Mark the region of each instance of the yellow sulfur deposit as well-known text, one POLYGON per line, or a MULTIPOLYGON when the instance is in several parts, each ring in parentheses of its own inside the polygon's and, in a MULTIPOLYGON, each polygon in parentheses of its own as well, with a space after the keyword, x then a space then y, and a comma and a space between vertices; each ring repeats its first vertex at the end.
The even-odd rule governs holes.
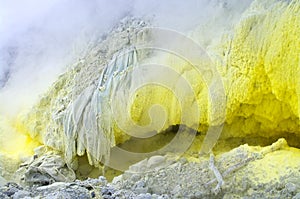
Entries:
MULTIPOLYGON (((218 67, 219 72, 222 76, 222 80, 225 88, 226 96, 226 121, 221 135, 223 139, 235 137, 239 138, 248 137, 259 137, 275 139, 281 137, 286 137, 293 136, 300 137, 300 124, 299 120, 300 110, 300 21, 300 5, 299 1, 284 2, 276 1, 255 1, 244 15, 240 22, 235 28, 234 32, 229 36, 224 38, 223 43, 214 48, 215 52, 211 52, 211 54, 218 54, 222 62, 213 61, 218 67)), ((150 105, 157 103, 162 104, 168 114, 167 125, 175 125, 180 121, 181 113, 174 107, 178 107, 174 98, 174 93, 170 93, 157 88, 150 87, 145 91, 138 93, 131 112, 135 121, 141 124, 149 123, 149 117, 139 116, 148 111, 150 105)), ((188 63, 184 63, 175 58, 168 57, 169 64, 177 71, 184 71, 180 73, 187 81, 191 82, 193 90, 198 94, 196 97, 198 107, 201 112, 199 123, 197 130, 205 132, 207 126, 212 125, 208 118, 210 102, 206 82, 194 71, 187 68, 193 68, 188 63)), ((300 146, 296 140, 293 145, 300 146)))
POLYGON ((30 137, 30 135, 26 130, 21 124, 20 122, 11 122, 4 118, 0 118, 0 137, 1 135, 0 144, 0 154, 4 154, 7 155, 12 158, 19 159, 20 157, 24 157, 28 156, 33 155, 33 149, 40 145, 40 143, 30 137))
POLYGON ((229 137, 243 137, 256 134, 265 137, 280 136, 284 137, 290 134, 300 135, 299 121, 300 77, 300 15, 300 5, 299 1, 284 2, 270 1, 262 2, 256 1, 245 14, 241 23, 237 26, 232 39, 228 41, 227 50, 223 52, 226 65, 220 66, 224 72, 224 81, 227 93, 227 116, 224 136, 229 137))
MULTIPOLYGON (((113 33, 100 45, 99 49, 112 49, 104 56, 97 47, 71 70, 60 77, 50 90, 24 119, 23 124, 17 126, 18 131, 29 134, 35 139, 47 145, 63 152, 68 163, 72 163, 75 156, 87 153, 90 165, 98 165, 101 160, 108 161, 111 148, 129 139, 128 132, 137 135, 144 130, 161 132, 171 126, 182 124, 205 134, 209 127, 222 127, 221 140, 237 138, 249 138, 273 140, 283 136, 289 141, 290 136, 295 141, 289 145, 300 147, 300 143, 295 139, 300 137, 300 26, 300 2, 296 0, 288 2, 271 0, 269 1, 255 1, 247 11, 231 33, 224 37, 221 43, 212 47, 208 54, 213 55, 209 64, 206 59, 200 57, 196 62, 190 62, 171 55, 163 56, 163 62, 172 68, 173 72, 178 73, 176 87, 149 84, 134 90, 139 82, 155 79, 149 67, 136 73, 131 71, 137 67, 136 63, 149 55, 137 49, 124 53, 123 46, 129 45, 122 32, 113 33), (192 68, 194 63, 201 67, 212 63, 218 70, 210 69, 199 73, 192 68), (133 132, 135 125, 145 127, 139 132, 133 132), (218 77, 222 83, 223 90, 218 86, 214 87, 218 77), (224 99, 218 95, 224 90, 225 94, 224 99), (126 54, 118 57, 118 52, 126 54), (106 63, 106 59, 114 61, 106 63), (129 97, 128 92, 135 95, 129 97), (148 128, 150 123, 154 124, 148 128)), ((133 44, 146 40, 147 33, 136 31, 132 40, 133 44)), ((208 139, 204 141, 212 147, 219 137, 218 133, 207 133, 208 139)), ((153 70, 165 80, 174 80, 171 73, 165 71, 153 70)), ((151 54, 151 60, 155 61, 156 57, 151 54)), ((260 142, 265 145, 271 142, 260 142)), ((188 52, 188 48, 182 50, 188 52)))

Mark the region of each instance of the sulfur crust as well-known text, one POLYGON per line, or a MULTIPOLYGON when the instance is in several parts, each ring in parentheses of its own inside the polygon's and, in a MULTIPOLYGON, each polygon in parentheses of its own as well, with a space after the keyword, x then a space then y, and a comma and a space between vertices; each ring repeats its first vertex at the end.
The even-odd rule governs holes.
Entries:
MULTIPOLYGON (((300 126, 299 122, 300 110, 299 102, 300 96, 300 31, 300 2, 296 0, 289 2, 275 1, 256 1, 246 13, 241 21, 235 28, 233 35, 223 40, 215 52, 223 62, 213 61, 217 66, 225 88, 226 96, 226 112, 225 123, 222 133, 222 138, 258 136, 269 138, 276 137, 285 137, 288 133, 300 136, 300 126)), ((70 162, 77 152, 64 144, 67 139, 64 135, 62 126, 48 126, 53 123, 53 107, 57 108, 60 104, 51 99, 58 97, 62 98, 67 94, 71 93, 74 80, 77 68, 63 75, 29 115, 25 118, 23 123, 17 125, 19 130, 31 135, 31 137, 47 145, 64 152, 68 155, 69 150, 73 150, 70 157, 66 157, 70 162)), ((131 118, 138 124, 144 126, 151 122, 148 112, 152 105, 159 104, 165 108, 168 118, 162 129, 156 130, 165 130, 168 126, 179 124, 181 120, 181 106, 190 106, 190 104, 180 104, 173 92, 160 86, 149 86, 140 89, 136 94, 130 108, 131 118)), ((211 104, 208 95, 207 84, 200 76, 189 69, 190 65, 173 57, 166 57, 166 62, 171 64, 183 77, 189 81, 196 95, 196 101, 186 101, 196 103, 201 113, 198 121, 186 125, 204 133, 212 123, 209 117, 211 104)), ((115 140, 111 140, 111 146, 123 142, 129 138, 119 127, 116 123, 112 123, 115 140)), ((89 157, 92 165, 99 157, 89 157)), ((192 113, 189 117, 192 122, 195 117, 192 113)), ((72 99, 65 99, 68 101, 61 104, 68 104, 72 99)), ((87 149, 86 153, 93 153, 87 149)), ((198 64, 202 63, 200 59, 198 64)), ((213 123, 217 125, 222 123, 213 123)))
POLYGON ((270 4, 261 4, 257 1, 248 12, 240 25, 236 28, 235 33, 230 45, 230 51, 226 57, 227 61, 225 78, 228 83, 226 84, 227 96, 227 126, 225 129, 225 136, 246 136, 250 134, 258 134, 265 137, 269 137, 281 135, 283 137, 285 132, 300 134, 299 117, 299 110, 300 68, 299 64, 300 46, 299 29, 300 31, 300 5, 299 1, 292 1, 289 5, 285 2, 269 1, 270 4))
POLYGON ((4 154, 9 157, 17 160, 21 157, 29 155, 33 155, 33 149, 40 145, 42 143, 40 143, 36 140, 31 138, 28 131, 27 133, 23 126, 24 125, 19 125, 20 123, 16 121, 13 122, 1 117, 0 118, 0 134, 1 138, 0 143, 0 154, 4 154))
MULTIPOLYGON (((257 0, 245 14, 241 22, 235 29, 233 38, 225 39, 219 49, 224 64, 218 64, 219 73, 222 75, 222 80, 224 84, 227 99, 226 106, 226 121, 222 134, 222 138, 235 137, 259 136, 266 137, 277 137, 284 136, 289 133, 299 135, 300 137, 299 109, 300 89, 300 68, 299 64, 300 50, 300 11, 300 4, 297 0, 290 3, 277 1, 260 2, 257 0)), ((167 125, 178 124, 181 116, 181 112, 175 111, 172 103, 175 103, 174 94, 161 88, 152 88, 145 88, 145 91, 140 91, 131 111, 134 120, 143 125, 150 122, 149 118, 140 116, 148 110, 150 105, 154 103, 162 103, 169 115, 167 125)), ((190 67, 187 63, 183 63, 168 56, 168 61, 174 69, 179 71, 185 69, 182 76, 190 82, 194 91, 198 94, 196 97, 198 107, 202 112, 197 130, 201 131, 205 131, 210 124, 209 117, 210 111, 208 108, 210 104, 209 96, 207 92, 207 85, 193 70, 190 74, 186 68, 190 67)))

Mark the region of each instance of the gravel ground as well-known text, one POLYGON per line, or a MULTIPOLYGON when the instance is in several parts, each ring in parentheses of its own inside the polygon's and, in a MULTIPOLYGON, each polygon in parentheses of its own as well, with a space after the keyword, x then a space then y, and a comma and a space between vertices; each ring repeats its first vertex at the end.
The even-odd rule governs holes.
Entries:
POLYGON ((103 198, 107 199, 124 198, 155 199, 172 198, 291 198, 295 199, 300 198, 300 153, 298 149, 292 148, 287 146, 285 140, 281 139, 272 145, 267 147, 250 147, 247 145, 243 145, 228 152, 217 156, 203 157, 196 159, 179 158, 173 155, 161 156, 155 156, 144 160, 132 166, 120 176, 115 177, 112 182, 108 182, 105 177, 101 176, 97 179, 77 180, 73 182, 55 182, 49 185, 45 185, 21 186, 15 183, 8 183, 0 188, 0 198, 89 198, 103 198), (285 166, 279 161, 283 157, 288 157, 284 160, 285 166))

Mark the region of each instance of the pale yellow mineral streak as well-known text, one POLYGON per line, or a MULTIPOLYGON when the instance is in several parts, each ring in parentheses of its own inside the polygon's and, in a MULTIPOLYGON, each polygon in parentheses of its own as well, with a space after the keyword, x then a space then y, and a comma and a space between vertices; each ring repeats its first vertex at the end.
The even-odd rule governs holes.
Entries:
POLYGON ((33 149, 38 146, 40 145, 40 143, 30 137, 30 136, 27 131, 20 126, 19 126, 18 122, 13 122, 5 118, 1 117, 0 118, 0 154, 7 156, 11 158, 16 159, 16 161, 18 161, 20 157, 29 156, 29 155, 33 155, 33 149))

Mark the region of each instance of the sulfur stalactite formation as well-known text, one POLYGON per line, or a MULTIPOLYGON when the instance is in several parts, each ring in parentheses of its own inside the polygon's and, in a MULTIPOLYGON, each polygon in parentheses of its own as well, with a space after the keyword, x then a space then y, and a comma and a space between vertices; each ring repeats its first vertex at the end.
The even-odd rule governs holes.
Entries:
POLYGON ((76 155, 84 155, 86 150, 91 165, 98 165, 103 158, 107 160, 109 156, 110 148, 115 145, 115 137, 117 137, 112 131, 108 101, 113 97, 116 81, 118 81, 118 74, 135 63, 136 56, 135 51, 119 58, 118 54, 126 50, 138 37, 134 38, 141 27, 145 26, 145 22, 133 19, 129 21, 125 19, 117 30, 113 30, 107 38, 100 42, 102 44, 93 48, 92 52, 78 62, 70 71, 63 75, 58 80, 41 101, 26 118, 27 127, 32 137, 38 138, 44 144, 60 151, 64 152, 66 160, 71 165, 76 155), (130 36, 127 30, 135 28, 130 36), (116 44, 116 48, 111 46, 116 44), (117 77, 112 80, 112 76, 117 77), (106 62, 111 59, 109 63, 106 62))
MULTIPOLYGON (((221 44, 214 46, 209 54, 213 54, 212 62, 216 65, 225 89, 226 99, 226 115, 225 120, 212 124, 209 115, 210 100, 208 98, 208 87, 198 74, 191 72, 189 64, 185 62, 166 56, 162 58, 185 78, 192 82, 192 87, 196 94, 196 103, 202 113, 197 124, 184 124, 198 131, 206 133, 208 127, 212 125, 216 126, 225 124, 220 139, 234 138, 261 137, 271 139, 292 136, 300 138, 300 107, 299 103, 300 95, 300 1, 277 1, 255 1, 244 15, 240 22, 235 28, 232 34, 224 38, 221 44)), ((123 20, 122 24, 96 45, 92 47, 90 52, 66 73, 62 75, 29 114, 23 118, 24 124, 33 138, 37 139, 44 144, 64 153, 67 162, 72 166, 75 157, 87 153, 91 165, 98 165, 102 161, 106 162, 109 158, 110 148, 127 140, 130 136, 125 134, 115 121, 110 109, 111 101, 115 96, 122 97, 119 93, 124 92, 123 87, 130 89, 132 76, 130 70, 147 56, 134 48, 135 44, 148 41, 151 37, 147 32, 143 32, 143 27, 150 25, 138 19, 123 20)), ((163 129, 181 123, 181 114, 178 101, 169 90, 155 86, 150 86, 137 92, 136 97, 132 102, 130 112, 132 119, 138 125, 146 125, 150 122, 147 113, 152 104, 162 104, 169 115, 163 129)), ((130 99, 123 99, 125 106, 130 99)), ((199 59, 197 64, 203 64, 203 60, 199 59)), ((300 146, 297 140, 293 145, 300 146)), ((153 113, 156 118, 161 115, 153 113)), ((128 95, 124 93, 123 98, 128 95)))
POLYGON ((64 125, 65 140, 66 152, 65 156, 69 162, 77 155, 83 156, 86 150, 91 165, 96 165, 102 161, 102 158, 105 158, 104 162, 108 161, 111 147, 115 146, 115 140, 114 129, 112 128, 113 122, 113 118, 110 107, 110 101, 116 96, 115 92, 119 92, 120 82, 130 84, 131 84, 130 79, 126 76, 126 72, 137 63, 137 53, 134 49, 120 58, 115 58, 113 62, 108 64, 103 70, 100 76, 98 86, 92 85, 86 88, 68 107, 64 116, 62 125, 64 125), (128 83, 124 80, 129 79, 128 83))

